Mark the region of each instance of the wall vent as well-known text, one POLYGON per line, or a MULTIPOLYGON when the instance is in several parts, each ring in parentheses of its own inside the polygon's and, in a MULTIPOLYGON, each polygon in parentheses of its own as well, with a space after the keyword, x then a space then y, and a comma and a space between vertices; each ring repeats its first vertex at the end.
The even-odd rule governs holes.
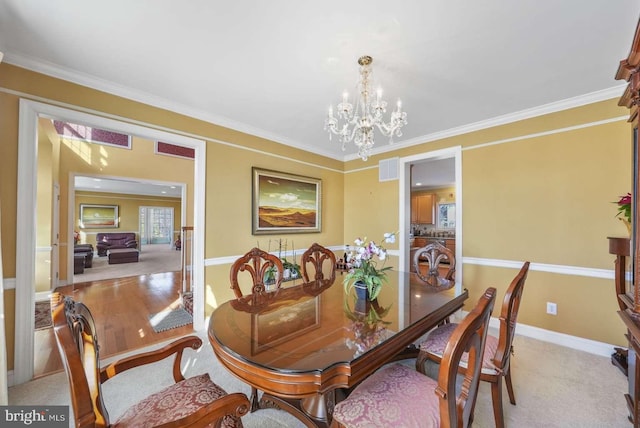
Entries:
POLYGON ((386 159, 379 161, 379 181, 389 181, 398 179, 398 170, 399 158, 395 156, 394 158, 386 159))

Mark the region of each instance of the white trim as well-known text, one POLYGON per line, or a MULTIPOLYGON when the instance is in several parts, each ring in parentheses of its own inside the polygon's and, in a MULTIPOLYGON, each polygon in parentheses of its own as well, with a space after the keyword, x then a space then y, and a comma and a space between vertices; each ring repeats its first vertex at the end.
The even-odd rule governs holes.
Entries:
POLYGON ((409 271, 410 264, 409 245, 409 232, 411 223, 410 202, 411 195, 410 174, 410 165, 419 161, 454 158, 455 170, 456 218, 456 266, 456 283, 455 288, 459 294, 462 290, 463 275, 462 262, 462 230, 463 220, 462 216, 463 208, 462 165, 462 146, 453 146, 448 148, 421 153, 400 158, 399 163, 399 222, 399 248, 403 250, 399 252, 399 265, 402 270, 409 271))
MULTIPOLYGON (((563 265, 536 263, 531 263, 529 270, 534 271, 553 273, 558 274, 580 276, 607 279, 614 279, 614 272, 613 270, 563 265)), ((523 261, 505 260, 468 257, 467 257, 462 258, 463 264, 487 266, 504 268, 519 269, 522 267, 523 261)))
POLYGON ((17 187, 17 194, 21 196, 17 200, 17 213, 16 236, 20 237, 16 243, 15 331, 14 336, 14 382, 23 383, 32 379, 34 367, 34 293, 35 275, 36 189, 37 159, 37 112, 33 105, 21 99, 19 106, 18 180, 17 187))
MULTIPOLYGON (((217 115, 144 92, 83 73, 61 67, 55 64, 12 53, 5 53, 4 62, 43 74, 146 104, 164 109, 259 137, 345 162, 359 158, 356 153, 341 157, 321 146, 311 146, 245 123, 239 122, 223 116, 217 115)), ((372 151, 372 156, 403 148, 464 134, 573 108, 613 98, 619 98, 624 91, 626 85, 618 85, 609 88, 503 115, 466 125, 417 137, 401 142, 378 147, 372 151)))
MULTIPOLYGON (((222 265, 231 264, 243 255, 232 255, 228 256, 210 258, 205 260, 205 266, 215 266, 222 265)), ((281 256, 288 257, 290 256, 295 259, 295 256, 299 256, 303 254, 307 249, 307 248, 298 249, 290 250, 281 253, 281 256)), ((344 245, 339 245, 337 246, 327 246, 327 248, 334 252, 346 250, 344 245)), ((391 255, 397 255, 397 251, 398 250, 392 250, 388 252, 391 255), (394 251, 396 254, 393 254, 394 251)), ((271 251, 270 254, 278 255, 278 251, 271 251)), ((336 255, 337 259, 340 256, 336 255)))
POLYGON ((51 292, 52 293, 50 289, 49 291, 40 292, 36 292, 35 295, 35 300, 36 302, 43 301, 50 301, 51 292))
MULTIPOLYGON (((626 85, 622 85, 546 104, 532 108, 511 113, 481 121, 421 136, 400 142, 389 144, 385 146, 381 146, 371 151, 371 156, 409 147, 453 137, 536 117, 590 104, 614 98, 618 99, 625 90, 626 85)), ((344 157, 344 162, 358 159, 357 154, 351 154, 344 157)), ((623 119, 627 120, 628 116, 623 119)))
MULTIPOLYGON (((583 338, 562 333, 531 326, 524 324, 516 323, 516 334, 561 346, 609 358, 614 351, 615 345, 583 338)), ((500 323, 499 318, 491 317, 490 322, 490 327, 499 329, 500 323)), ((468 311, 460 310, 460 319, 464 318, 468 313, 468 311)))
MULTIPOLYGON (((47 117, 93 124, 99 127, 105 127, 152 140, 158 139, 183 145, 195 149, 194 171, 194 246, 193 250, 194 270, 194 284, 198 285, 194 291, 194 329, 201 331, 204 327, 204 237, 205 221, 204 210, 205 206, 206 142, 177 133, 148 127, 125 121, 115 120, 100 112, 90 114, 56 105, 42 103, 21 98, 19 113, 18 175, 17 230, 17 236, 21 237, 16 244, 16 280, 14 381, 19 384, 31 380, 33 373, 33 336, 34 320, 35 234, 36 181, 37 167, 37 117, 47 117)), ((73 216, 68 216, 68 230, 73 230, 73 216)), ((73 248, 72 235, 69 234, 67 246, 73 248)))
MULTIPOLYGON (((137 125, 186 137, 204 140, 208 142, 222 145, 259 154, 314 167, 325 170, 344 174, 345 171, 281 155, 278 155, 271 152, 256 149, 225 141, 212 137, 183 131, 179 131, 146 122, 85 108, 51 99, 37 96, 27 93, 13 90, 0 86, 0 92, 2 92, 13 95, 36 102, 45 103, 67 109, 71 109, 106 118, 109 118, 134 125, 137 125)), ((306 148, 307 152, 320 154, 316 148, 306 148)), ((329 155, 324 155, 332 159, 334 158, 329 155)))
POLYGON ((519 136, 475 145, 466 147, 462 150, 472 150, 486 147, 535 138, 556 134, 574 131, 577 130, 606 124, 621 121, 628 121, 628 116, 618 116, 618 117, 592 122, 562 128, 558 128, 546 131, 519 136))
POLYGON ((4 290, 16 289, 16 279, 14 278, 3 278, 3 286, 4 290))
MULTIPOLYGON (((573 266, 536 263, 531 263, 529 270, 543 272, 566 275, 582 276, 587 277, 605 279, 614 279, 615 272, 612 270, 592 268, 573 266)), ((461 259, 463 264, 515 269, 520 270, 524 261, 519 261, 465 257, 460 258, 456 255, 457 259, 461 259)), ((205 260, 205 266, 214 266, 231 264, 242 255, 231 255, 227 256, 209 258, 205 260)), ((387 251, 389 255, 401 258, 404 252, 399 249, 387 251)), ((286 253, 285 256, 294 255, 300 255, 307 249, 297 249, 286 253)), ((344 251, 344 245, 326 247, 335 252, 344 251)), ((401 259, 398 266, 402 266, 403 261, 401 259)), ((630 279, 629 271, 626 276, 630 279)), ((277 252, 272 252, 272 254, 277 254, 277 252)))

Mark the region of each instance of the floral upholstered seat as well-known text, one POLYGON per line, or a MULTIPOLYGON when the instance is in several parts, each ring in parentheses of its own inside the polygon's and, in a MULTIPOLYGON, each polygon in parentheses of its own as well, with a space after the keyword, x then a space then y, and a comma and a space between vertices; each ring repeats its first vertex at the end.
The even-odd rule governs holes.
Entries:
POLYGON ((382 368, 359 384, 346 399, 335 406, 333 414, 332 427, 364 428, 381 427, 424 428, 446 426, 456 426, 465 427, 470 424, 478 387, 482 357, 490 315, 495 301, 495 288, 488 288, 476 306, 454 330, 446 346, 439 372, 437 381, 401 363, 395 363, 382 368), (468 353, 467 369, 461 374, 464 378, 460 384, 456 383, 460 361, 464 353, 468 353))
MULTIPOLYGON (((424 352, 428 352, 441 358, 452 333, 458 325, 457 323, 447 323, 437 328, 430 333, 425 341, 420 344, 420 349, 424 352)), ((488 333, 485 344, 485 350, 482 362, 482 373, 496 373, 496 368, 493 361, 498 345, 498 339, 488 333)), ((466 366, 468 356, 465 352, 461 359, 461 365, 466 366)))
POLYGON ((187 348, 198 349, 203 343, 198 336, 189 336, 178 339, 162 348, 120 359, 104 367, 100 367, 99 348, 93 316, 86 306, 62 295, 58 291, 51 294, 51 303, 54 333, 69 382, 75 428, 115 427, 122 428, 128 427, 139 428, 162 426, 187 427, 224 427, 231 428, 242 427, 240 417, 249 411, 249 402, 245 394, 239 393, 228 394, 211 380, 207 373, 185 379, 181 371, 181 361, 183 353, 187 348), (102 396, 102 384, 129 369, 163 360, 174 355, 172 374, 175 383, 133 405, 112 425, 102 396))
MULTIPOLYGON (((224 390, 212 382, 208 374, 202 374, 171 385, 163 390, 148 397, 129 408, 113 425, 113 428, 135 427, 137 428, 154 427, 183 418, 227 395, 224 390)), ((221 427, 230 428, 239 428, 243 426, 239 417, 230 415, 223 418, 221 427)), ((207 426, 214 427, 214 421, 207 426)))
POLYGON ((440 427, 440 419, 439 404, 434 392, 438 386, 436 381, 401 363, 394 363, 380 370, 369 377, 351 393, 347 400, 340 403, 335 407, 333 417, 336 422, 351 428, 394 427, 440 427), (426 397, 430 399, 421 400, 417 397, 426 397))

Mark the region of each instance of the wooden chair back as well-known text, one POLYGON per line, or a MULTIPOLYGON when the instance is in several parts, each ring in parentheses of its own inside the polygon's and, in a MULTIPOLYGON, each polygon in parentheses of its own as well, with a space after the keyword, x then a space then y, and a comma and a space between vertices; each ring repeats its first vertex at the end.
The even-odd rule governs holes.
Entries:
POLYGON ((249 272, 252 286, 250 294, 258 294, 263 293, 269 289, 275 289, 280 288, 283 278, 284 269, 281 260, 276 256, 255 247, 234 262, 230 270, 230 278, 231 288, 234 292, 237 298, 244 296, 240 287, 239 276, 239 272, 249 272), (273 284, 267 283, 268 278, 274 278, 273 284))
POLYGON ((302 276, 305 282, 306 283, 310 282, 308 267, 309 263, 314 268, 314 279, 316 281, 325 279, 324 273, 330 269, 329 279, 335 279, 336 271, 336 258, 334 253, 330 250, 314 242, 303 254, 301 258, 301 264, 302 276), (326 261, 328 263, 327 267, 323 267, 326 261))
POLYGON ((466 427, 471 424, 480 378, 485 343, 491 314, 495 301, 496 289, 492 287, 486 290, 475 307, 453 331, 444 351, 438 376, 438 385, 435 391, 440 403, 440 427, 466 427), (463 356, 467 356, 466 370, 459 372, 459 366, 463 356), (463 377, 462 382, 457 382, 459 373, 463 377))
POLYGON ((525 283, 528 273, 530 262, 526 261, 516 276, 512 281, 507 290, 504 297, 499 320, 500 323, 499 330, 498 346, 493 363, 500 371, 504 372, 508 368, 510 361, 510 356, 512 353, 512 345, 515 334, 515 330, 519 308, 525 283))
POLYGON ((456 263, 455 256, 452 251, 436 241, 417 250, 414 255, 413 260, 413 267, 418 277, 428 285, 434 287, 443 289, 452 287, 455 283, 455 269, 456 263), (427 262, 427 269, 425 273, 422 263, 421 262, 427 262), (444 273, 440 274, 441 268, 447 268, 444 273), (448 261, 448 265, 442 263, 448 261))
POLYGON ((106 427, 110 425, 108 413, 104 405, 101 388, 101 377, 99 365, 99 348, 94 320, 89 310, 84 304, 76 302, 69 298, 64 299, 60 293, 52 293, 51 300, 52 316, 54 333, 69 382, 71 399, 76 427, 106 427))

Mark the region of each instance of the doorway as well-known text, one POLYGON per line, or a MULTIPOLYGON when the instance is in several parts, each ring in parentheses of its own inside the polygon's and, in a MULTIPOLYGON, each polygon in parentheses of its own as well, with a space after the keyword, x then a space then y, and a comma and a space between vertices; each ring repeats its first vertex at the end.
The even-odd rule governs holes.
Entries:
MULTIPOLYGON (((412 237, 411 208, 411 198, 412 184, 412 169, 418 168, 422 165, 428 167, 429 162, 444 160, 453 160, 442 165, 452 165, 454 171, 450 171, 456 179, 453 185, 455 196, 455 209, 451 210, 452 218, 447 219, 447 225, 456 225, 450 228, 455 234, 456 282, 456 292, 462 292, 462 180, 461 157, 462 150, 460 146, 405 157, 399 159, 399 196, 400 211, 399 228, 401 232, 399 238, 399 263, 404 271, 410 271, 410 245, 412 237)), ((434 221, 437 231, 437 217, 434 221)), ((426 188, 430 183, 422 183, 426 188)))
MULTIPOLYGON (((195 157, 194 162, 193 226, 195 231, 204 231, 205 169, 205 154, 206 146, 204 141, 141 125, 135 124, 28 100, 20 99, 20 108, 18 168, 18 192, 21 196, 18 200, 17 207, 19 214, 17 221, 17 233, 21 238, 16 245, 16 260, 18 268, 16 274, 15 327, 15 359, 12 384, 18 384, 31 380, 33 376, 33 368, 34 338, 33 334, 35 293, 34 284, 35 275, 36 233, 33 226, 36 222, 37 169, 38 155, 37 145, 38 135, 38 118, 54 118, 93 126, 139 136, 155 141, 165 141, 194 149, 195 157)), ((201 284, 193 289, 194 330, 204 329, 204 233, 194 233, 193 250, 193 270, 194 284, 201 284)), ((68 255, 73 249, 73 233, 69 232, 61 246, 66 246, 68 255)), ((67 215, 67 230, 73 232, 73 216, 67 215)), ((73 272, 73 257, 69 257, 67 272, 73 272)), ((68 212, 73 212, 73 202, 70 197, 68 212)))

